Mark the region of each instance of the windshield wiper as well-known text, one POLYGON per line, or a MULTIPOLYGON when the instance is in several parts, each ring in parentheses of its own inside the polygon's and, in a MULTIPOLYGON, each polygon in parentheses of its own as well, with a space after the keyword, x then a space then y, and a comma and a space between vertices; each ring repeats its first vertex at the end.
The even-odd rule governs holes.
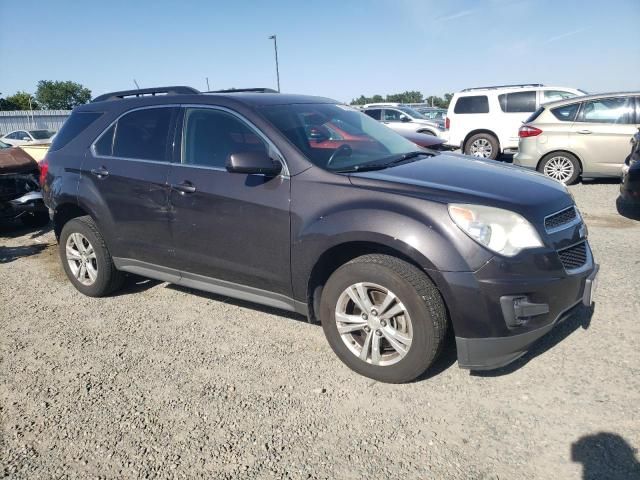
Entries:
POLYGON ((369 171, 379 170, 388 168, 390 166, 386 163, 372 163, 368 164, 357 165, 344 169, 336 170, 332 170, 336 173, 351 173, 369 171))
POLYGON ((387 157, 386 161, 358 165, 345 169, 334 171, 337 173, 351 173, 384 169, 411 159, 421 156, 434 156, 431 153, 423 151, 414 151, 403 154, 390 157, 387 157))
POLYGON ((390 158, 384 165, 391 165, 399 163, 421 156, 432 156, 434 155, 424 151, 414 151, 410 152, 396 156, 390 158))

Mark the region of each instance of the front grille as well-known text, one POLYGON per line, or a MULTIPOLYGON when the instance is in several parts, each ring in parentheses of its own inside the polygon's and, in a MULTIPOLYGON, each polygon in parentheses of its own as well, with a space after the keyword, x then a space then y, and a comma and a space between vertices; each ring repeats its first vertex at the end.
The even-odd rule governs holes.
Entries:
POLYGON ((576 207, 572 206, 561 211, 551 215, 545 218, 545 227, 547 231, 551 231, 559 228, 566 224, 570 223, 576 219, 577 213, 575 208, 576 207))
POLYGON ((587 247, 586 242, 582 242, 573 246, 557 251, 565 270, 573 270, 581 267, 587 262, 587 247))

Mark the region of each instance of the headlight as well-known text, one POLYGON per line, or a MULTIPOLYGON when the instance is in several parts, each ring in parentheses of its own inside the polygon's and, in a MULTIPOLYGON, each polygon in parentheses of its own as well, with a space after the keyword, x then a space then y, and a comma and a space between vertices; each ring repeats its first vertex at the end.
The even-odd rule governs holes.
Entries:
POLYGON ((512 211, 486 206, 466 204, 450 204, 448 208, 450 216, 457 226, 473 239, 496 253, 507 256, 514 256, 524 249, 529 248, 542 247, 543 244, 535 228, 522 216, 512 211))

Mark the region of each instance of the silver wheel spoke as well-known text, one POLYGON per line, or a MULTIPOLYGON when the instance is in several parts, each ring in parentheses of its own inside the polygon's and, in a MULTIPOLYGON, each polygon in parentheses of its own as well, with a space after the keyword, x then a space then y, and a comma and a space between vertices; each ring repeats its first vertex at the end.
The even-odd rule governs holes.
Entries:
POLYGON ((77 279, 81 281, 85 280, 86 271, 86 267, 83 263, 78 270, 77 277, 77 279))
POLYGON ((92 285, 97 280, 98 276, 97 258, 95 250, 87 238, 81 233, 75 232, 68 236, 65 248, 65 252, 67 263, 71 272, 72 276, 84 285, 92 285))
POLYGON ((81 257, 77 251, 72 248, 68 246, 66 248, 66 255, 68 260, 79 261, 81 260, 81 257))
POLYGON ((372 341, 372 338, 374 334, 372 330, 370 331, 369 331, 363 343, 359 358, 364 361, 366 361, 367 360, 372 341))
POLYGON ((350 287, 347 291, 347 293, 359 309, 363 312, 368 313, 371 307, 371 304, 367 296, 366 291, 363 285, 360 283, 350 287))
POLYGON ((397 303, 397 304, 382 315, 380 315, 380 319, 382 319, 386 320, 394 317, 402 313, 405 311, 404 307, 401 303, 397 303))
POLYGON ((94 283, 97 277, 97 271, 90 262, 86 266, 86 271, 88 275, 90 280, 94 283))
POLYGON ((379 365, 381 358, 380 345, 381 347, 381 336, 377 335, 373 335, 372 340, 372 345, 371 362, 375 365, 379 365))
POLYGON ((392 293, 390 292, 389 291, 381 304, 378 309, 378 314, 381 316, 385 313, 392 303, 396 300, 396 296, 392 293))
POLYGON ((389 328, 387 329, 381 329, 382 333, 392 347, 401 357, 405 356, 407 352, 411 342, 409 338, 401 334, 393 329, 389 328))

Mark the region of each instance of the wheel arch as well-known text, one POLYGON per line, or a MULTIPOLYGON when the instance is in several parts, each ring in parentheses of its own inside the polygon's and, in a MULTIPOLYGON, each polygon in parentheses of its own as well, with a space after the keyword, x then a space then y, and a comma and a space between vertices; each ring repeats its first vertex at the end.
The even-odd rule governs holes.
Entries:
POLYGON ((553 150, 543 155, 539 160, 536 165, 536 170, 539 171, 539 169, 545 159, 552 155, 557 154, 563 153, 572 155, 577 159, 579 166, 580 171, 579 173, 581 176, 584 170, 583 162, 579 155, 571 151, 564 149, 556 149, 558 150, 553 150))
POLYGON ((493 131, 489 129, 475 129, 471 131, 465 136, 461 146, 462 154, 466 149, 466 145, 470 138, 474 135, 484 133, 492 136, 495 138, 498 145, 498 153, 502 152, 499 136, 493 131))
POLYGON ((59 239, 62 230, 65 224, 75 218, 87 215, 93 217, 88 211, 75 202, 65 202, 55 207, 53 218, 54 232, 57 239, 59 239))

